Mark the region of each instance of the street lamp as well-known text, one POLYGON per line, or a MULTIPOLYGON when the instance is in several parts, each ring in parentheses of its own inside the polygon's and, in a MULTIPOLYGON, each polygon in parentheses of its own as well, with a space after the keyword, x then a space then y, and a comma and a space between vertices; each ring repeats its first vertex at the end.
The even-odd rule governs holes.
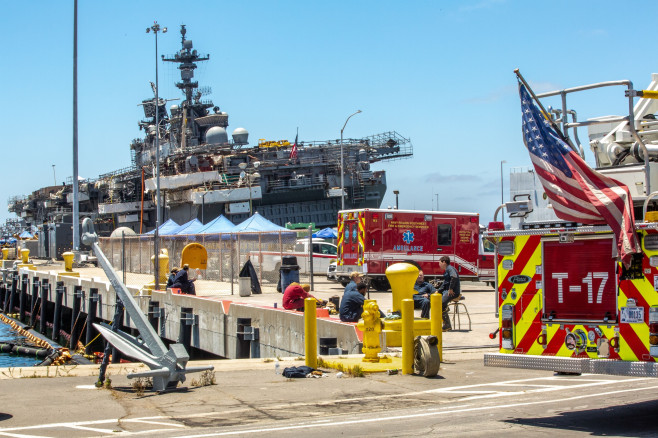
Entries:
POLYGON ((436 195, 436 201, 437 211, 439 211, 440 210, 439 205, 439 195, 438 193, 434 194, 436 195))
POLYGON ((155 261, 154 265, 155 281, 155 290, 159 289, 159 227, 161 223, 161 210, 160 187, 160 157, 159 136, 160 132, 159 121, 159 103, 158 64, 158 40, 157 36, 159 31, 166 34, 167 30, 166 26, 162 28, 155 20, 151 27, 146 28, 146 34, 152 31, 155 37, 155 126, 156 170, 156 226, 154 234, 154 243, 155 261))
MULTIPOLYGON (((503 178, 503 164, 507 162, 504 160, 503 159, 500 163, 500 167, 501 187, 501 205, 504 204, 504 197, 503 178)), ((504 224, 504 214, 502 217, 504 224)))
POLYGON ((341 130, 340 145, 340 161, 341 183, 341 210, 345 210, 344 195, 344 169, 343 146, 343 133, 346 126, 350 118, 357 114, 361 113, 361 110, 357 110, 356 112, 352 114, 347 118, 343 127, 341 130))
POLYGON ((252 184, 255 180, 261 176, 257 171, 257 169, 260 165, 260 161, 255 161, 257 162, 253 162, 253 169, 247 169, 248 164, 245 162, 239 163, 238 166, 242 171, 240 174, 240 179, 248 184, 249 194, 249 209, 250 217, 252 214, 252 195, 251 190, 252 184))
POLYGON ((398 200, 399 190, 394 190, 393 193, 395 194, 396 204, 396 210, 400 209, 399 208, 399 205, 398 200))

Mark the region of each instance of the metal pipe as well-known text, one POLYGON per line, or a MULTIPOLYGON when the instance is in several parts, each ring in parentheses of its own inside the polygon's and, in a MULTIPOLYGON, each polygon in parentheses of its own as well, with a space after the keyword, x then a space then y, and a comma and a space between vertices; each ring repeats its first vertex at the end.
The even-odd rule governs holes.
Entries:
POLYGON ((343 127, 341 130, 340 145, 340 159, 341 193, 341 210, 345 210, 345 203, 344 196, 345 198, 344 175, 344 162, 343 139, 343 133, 346 126, 348 122, 351 117, 362 112, 361 110, 357 110, 356 112, 352 114, 347 118, 343 127))
POLYGON ((79 201, 78 168, 78 109, 77 76, 77 19, 78 1, 74 0, 74 16, 73 59, 73 185, 73 215, 72 219, 73 251, 79 251, 80 245, 80 238, 79 225, 80 221, 79 214, 79 201))

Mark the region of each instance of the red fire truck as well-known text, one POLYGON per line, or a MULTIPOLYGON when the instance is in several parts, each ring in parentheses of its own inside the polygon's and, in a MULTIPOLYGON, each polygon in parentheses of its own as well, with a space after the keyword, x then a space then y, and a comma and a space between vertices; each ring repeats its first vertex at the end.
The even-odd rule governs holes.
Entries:
MULTIPOLYGON (((640 98, 628 116, 590 119, 589 131, 591 148, 596 153, 597 171, 616 179, 632 189, 636 234, 642 250, 633 256, 629 269, 617 260, 617 248, 612 229, 606 225, 585 225, 558 220, 534 172, 510 174, 510 186, 515 200, 522 199, 528 203, 512 228, 507 230, 495 221, 483 235, 495 248, 499 352, 485 354, 484 365, 566 372, 658 377, 658 215, 658 203, 658 168, 655 161, 658 151, 650 147, 658 140, 658 133, 655 129, 658 102, 640 98), (632 154, 633 148, 644 152, 632 154)), ((642 93, 626 89, 630 81, 618 81, 585 86, 537 96, 563 95, 565 106, 567 93, 621 84, 630 100, 642 93)), ((509 202, 508 213, 521 203, 509 202)), ((650 87, 658 90, 657 77, 650 87)))
POLYGON ((340 281, 345 282, 352 271, 363 272, 377 290, 388 290, 389 285, 385 275, 386 268, 393 263, 409 261, 418 265, 428 279, 436 278, 443 274, 438 262, 443 255, 449 256, 462 279, 493 281, 493 253, 485 253, 480 240, 479 214, 475 213, 464 213, 379 209, 341 210, 338 215, 338 250, 336 276, 340 281), (480 278, 480 266, 488 270, 486 277, 480 278))

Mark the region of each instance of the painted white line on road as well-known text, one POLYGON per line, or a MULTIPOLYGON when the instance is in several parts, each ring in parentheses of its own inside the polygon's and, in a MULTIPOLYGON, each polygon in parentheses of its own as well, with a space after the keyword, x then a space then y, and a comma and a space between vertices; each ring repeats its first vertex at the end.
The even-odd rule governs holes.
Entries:
POLYGON ((174 427, 185 428, 186 426, 182 424, 173 423, 165 422, 161 422, 151 421, 143 419, 122 419, 121 422, 124 423, 135 423, 152 424, 156 425, 174 427))
POLYGON ((629 389, 624 390, 612 391, 602 393, 576 396, 550 400, 502 405, 467 408, 460 407, 437 411, 404 415, 392 416, 335 422, 328 424, 306 425, 298 425, 275 427, 260 429, 251 429, 235 431, 181 436, 177 438, 200 438, 247 434, 252 434, 268 432, 274 432, 290 430, 319 428, 368 423, 410 419, 431 416, 454 414, 458 414, 466 412, 484 411, 496 409, 497 410, 522 406, 559 403, 574 400, 618 394, 630 392, 653 390, 658 389, 658 386, 629 389))
POLYGON ((4 433, 0 432, 0 436, 4 436, 16 438, 51 438, 46 436, 34 435, 17 434, 13 433, 4 433))
MULTIPOLYGON (((535 377, 534 378, 510 380, 501 382, 495 382, 439 388, 400 394, 384 394, 375 396, 357 397, 334 400, 307 402, 285 403, 268 406, 264 409, 271 410, 282 408, 288 408, 312 406, 324 406, 373 400, 409 397, 421 395, 436 394, 475 394, 471 397, 460 399, 460 401, 468 401, 481 398, 491 398, 524 394, 535 392, 552 391, 551 385, 547 385, 548 388, 536 389, 522 392, 516 391, 491 391, 482 388, 508 385, 517 386, 531 382, 546 380, 566 382, 566 385, 555 385, 555 389, 567 389, 646 380, 654 380, 649 378, 591 379, 584 379, 580 377, 576 380, 570 377, 559 376, 535 377), (571 384, 571 382, 583 382, 593 382, 589 384, 571 384)), ((67 423, 55 423, 18 427, 0 428, 0 433, 9 436, 6 432, 36 429, 61 428, 80 426, 86 426, 125 422, 143 422, 157 420, 172 420, 171 416, 151 416, 128 419, 113 419, 73 422, 67 423)), ((176 416, 176 418, 205 418, 225 414, 225 412, 206 412, 176 416)), ((187 426, 165 422, 153 422, 153 424, 171 427, 185 427, 187 426)), ((235 415, 241 412, 251 412, 253 408, 231 410, 230 415, 235 415)), ((156 430, 131 432, 124 431, 120 434, 145 434, 156 430)), ((585 376, 595 376, 590 374, 585 376)))

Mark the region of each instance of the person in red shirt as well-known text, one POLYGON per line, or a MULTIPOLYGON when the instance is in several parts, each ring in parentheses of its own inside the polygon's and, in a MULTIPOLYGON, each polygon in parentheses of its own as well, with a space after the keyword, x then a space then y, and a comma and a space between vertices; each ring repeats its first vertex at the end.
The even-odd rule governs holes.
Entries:
POLYGON ((307 284, 301 285, 299 283, 293 282, 285 290, 283 296, 283 308, 287 310, 293 310, 304 311, 304 299, 309 298, 314 298, 308 292, 310 289, 310 285, 307 284))

